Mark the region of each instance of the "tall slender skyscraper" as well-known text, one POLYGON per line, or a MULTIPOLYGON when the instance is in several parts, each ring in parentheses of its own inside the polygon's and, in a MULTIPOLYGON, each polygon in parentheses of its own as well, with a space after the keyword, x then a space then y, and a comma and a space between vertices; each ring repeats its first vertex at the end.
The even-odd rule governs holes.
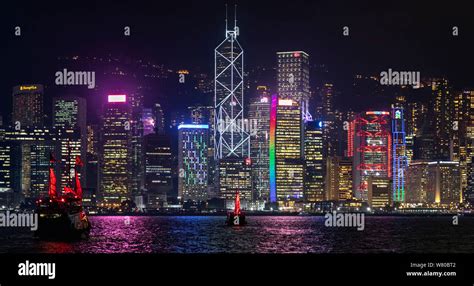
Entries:
POLYGON ((249 126, 251 126, 250 138, 251 144, 252 173, 253 197, 254 200, 260 200, 269 201, 269 148, 270 112, 271 96, 266 91, 266 87, 260 87, 260 94, 254 98, 249 107, 249 126), (261 90, 265 88, 265 91, 261 90))
POLYGON ((323 157, 323 121, 308 121, 305 125, 304 148, 305 161, 304 194, 305 202, 313 203, 314 202, 325 200, 324 183, 324 171, 325 169, 323 157))
POLYGON ((392 159, 392 174, 393 181, 392 186, 393 192, 392 194, 394 202, 405 202, 405 174, 407 170, 406 141, 405 132, 404 110, 402 107, 392 106, 392 152, 393 152, 392 159))
MULTIPOLYGON (((220 171, 222 169, 220 165, 222 162, 226 167, 235 164, 227 164, 223 161, 228 160, 233 161, 238 160, 243 161, 250 156, 250 140, 248 132, 244 128, 244 51, 237 39, 239 32, 236 17, 234 17, 234 26, 232 30, 228 29, 226 17, 226 25, 225 38, 215 49, 215 70, 214 87, 215 117, 214 140, 214 155, 220 171)), ((219 176, 219 183, 222 197, 231 199, 235 196, 234 187, 227 184, 234 184, 227 179, 219 176)), ((219 175, 226 173, 219 171, 219 175)), ((250 190, 241 190, 245 192, 250 192, 250 190)))
POLYGON ((125 94, 118 95, 108 95, 108 101, 105 105, 103 117, 101 137, 101 144, 99 170, 99 178, 101 202, 100 206, 108 208, 115 208, 119 207, 122 201, 131 199, 131 177, 131 158, 132 151, 131 148, 131 107, 125 94))

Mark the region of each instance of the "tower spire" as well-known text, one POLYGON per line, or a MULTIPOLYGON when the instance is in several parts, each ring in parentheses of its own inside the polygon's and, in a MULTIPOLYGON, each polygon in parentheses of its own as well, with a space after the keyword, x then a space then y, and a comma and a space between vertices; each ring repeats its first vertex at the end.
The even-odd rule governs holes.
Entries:
POLYGON ((228 8, 226 3, 225 5, 225 16, 226 14, 225 18, 226 32, 227 34, 228 26, 228 8))
POLYGON ((236 13, 237 9, 237 4, 235 4, 234 9, 234 31, 236 30, 237 24, 237 11, 236 13))

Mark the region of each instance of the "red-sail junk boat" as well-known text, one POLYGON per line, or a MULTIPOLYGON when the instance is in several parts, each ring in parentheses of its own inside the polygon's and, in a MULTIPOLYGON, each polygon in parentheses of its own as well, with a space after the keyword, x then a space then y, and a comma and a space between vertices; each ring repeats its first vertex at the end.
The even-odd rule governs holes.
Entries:
POLYGON ((233 212, 229 212, 227 215, 226 224, 230 226, 241 226, 246 224, 245 215, 241 210, 240 207, 240 196, 238 192, 237 193, 235 199, 234 210, 233 212))
POLYGON ((79 177, 79 170, 83 163, 78 155, 75 160, 74 185, 73 189, 70 184, 65 186, 63 192, 59 194, 56 187, 56 177, 54 171, 54 164, 56 161, 51 153, 50 158, 49 178, 48 197, 37 199, 37 211, 39 218, 39 224, 35 235, 40 238, 55 239, 76 239, 85 238, 89 236, 91 225, 87 216, 82 207, 82 189, 79 177))

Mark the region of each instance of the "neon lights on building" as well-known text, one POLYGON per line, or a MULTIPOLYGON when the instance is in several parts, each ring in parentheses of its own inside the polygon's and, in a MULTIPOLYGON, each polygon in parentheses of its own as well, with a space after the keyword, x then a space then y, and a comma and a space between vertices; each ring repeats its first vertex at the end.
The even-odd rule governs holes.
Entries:
POLYGON ((119 102, 126 102, 126 95, 124 94, 120 94, 116 95, 108 95, 108 102, 112 103, 119 102))
POLYGON ((209 127, 209 125, 203 124, 181 124, 178 126, 178 130, 186 128, 187 129, 208 129, 209 127))
MULTIPOLYGON (((391 164, 392 152, 392 135, 390 129, 390 113, 385 111, 368 111, 358 115, 354 121, 354 130, 350 130, 349 137, 353 132, 354 136, 353 152, 354 161, 353 161, 355 173, 354 174, 354 196, 358 199, 366 201, 370 201, 369 190, 369 182, 371 178, 374 180, 380 180, 384 178, 388 178, 392 176, 392 168, 391 164)), ((350 149, 348 153, 352 153, 350 149)))
POLYGON ((273 95, 271 100, 270 121, 270 134, 269 153, 269 157, 270 179, 270 203, 277 203, 276 186, 276 152, 275 148, 276 136, 276 117, 277 113, 278 99, 277 95, 273 95))
POLYGON ((393 179, 392 188, 393 194, 392 194, 394 202, 405 202, 405 174, 407 167, 406 144, 405 127, 403 113, 403 109, 396 107, 392 107, 392 138, 393 136, 392 145, 392 175, 393 179))

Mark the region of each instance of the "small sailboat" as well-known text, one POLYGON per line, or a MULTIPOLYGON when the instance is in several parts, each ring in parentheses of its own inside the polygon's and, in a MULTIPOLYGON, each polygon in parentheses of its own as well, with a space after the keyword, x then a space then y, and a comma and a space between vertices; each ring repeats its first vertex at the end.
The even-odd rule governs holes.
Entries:
POLYGON ((245 215, 241 210, 240 207, 240 195, 238 191, 235 198, 234 210, 233 212, 229 212, 227 215, 226 224, 230 226, 242 226, 246 224, 245 215))

